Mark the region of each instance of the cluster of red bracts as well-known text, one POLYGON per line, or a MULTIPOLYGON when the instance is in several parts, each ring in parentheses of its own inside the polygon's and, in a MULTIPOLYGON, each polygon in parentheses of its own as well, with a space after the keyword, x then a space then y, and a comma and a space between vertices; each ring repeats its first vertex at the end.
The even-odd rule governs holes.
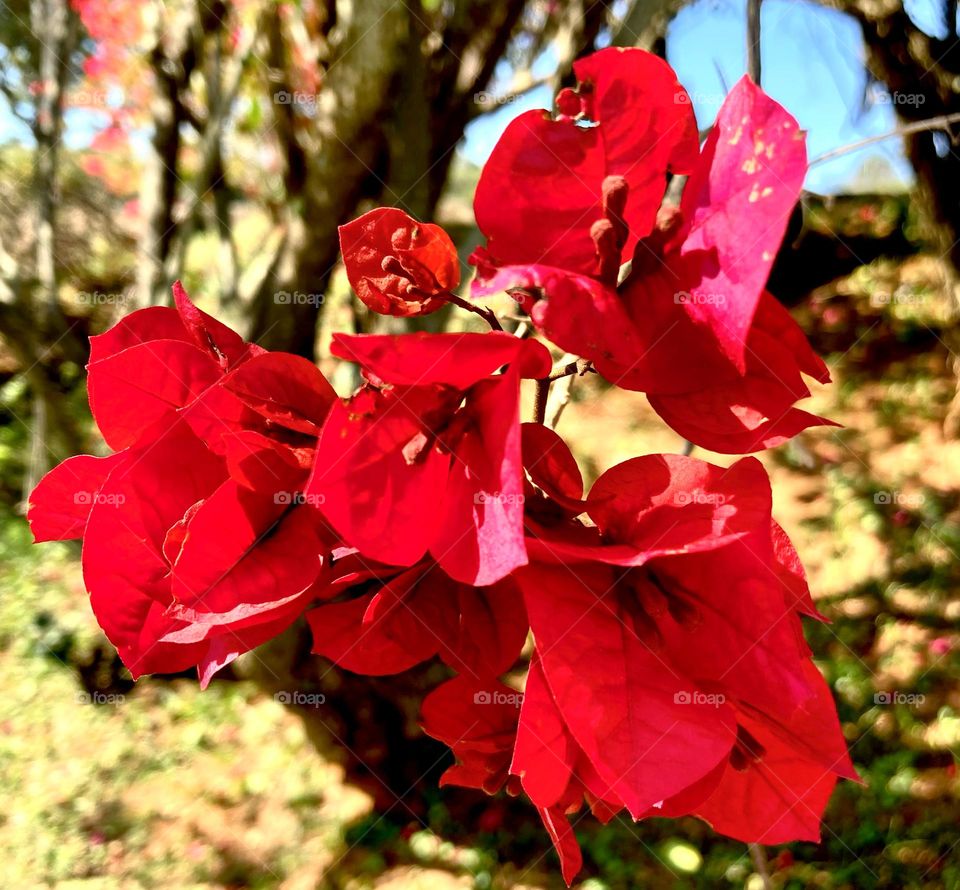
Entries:
MULTIPOLYGON (((747 457, 726 469, 689 457, 649 454, 608 469, 586 493, 576 461, 555 431, 520 419, 520 382, 551 375, 551 355, 542 343, 501 332, 334 337, 333 354, 359 364, 366 381, 351 398, 340 400, 317 368, 298 356, 262 351, 196 308, 177 284, 174 308, 141 309, 92 341, 88 383, 93 415, 113 455, 72 457, 50 473, 33 493, 29 517, 37 540, 83 538, 83 574, 98 621, 133 675, 197 668, 204 686, 218 669, 306 616, 317 653, 358 674, 390 675, 437 656, 456 674, 423 702, 423 729, 450 746, 456 758, 443 782, 527 795, 539 811, 570 882, 581 865, 572 825, 585 805, 597 818, 697 815, 732 838, 767 843, 819 838, 819 819, 838 775, 854 778, 829 692, 805 645, 799 616, 817 617, 796 551, 771 515, 770 484, 760 463, 747 457), (516 677, 528 665, 522 694, 516 677)), ((789 317, 762 288, 803 174, 803 147, 791 118, 747 81, 735 87, 702 151, 688 101, 665 63, 642 52, 610 50, 577 63, 580 88, 557 96, 558 116, 522 115, 507 131, 481 177, 476 214, 489 245, 478 254, 480 290, 511 289, 546 339, 585 358, 612 382, 646 392, 657 411, 681 434, 719 451, 745 452, 777 443, 818 419, 794 409, 803 371, 824 379, 827 373, 789 317), (666 171, 691 174, 679 212, 661 209, 666 171)), ((362 217, 341 230, 345 267, 358 295, 375 311, 408 317, 445 305, 460 278, 455 249, 443 231, 388 208, 362 217)))

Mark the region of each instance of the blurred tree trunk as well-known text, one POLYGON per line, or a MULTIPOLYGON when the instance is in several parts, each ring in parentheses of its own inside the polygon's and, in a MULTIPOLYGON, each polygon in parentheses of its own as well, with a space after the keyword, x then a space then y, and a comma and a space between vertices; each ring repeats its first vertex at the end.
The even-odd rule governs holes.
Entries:
MULTIPOLYGON (((290 128, 287 134, 288 186, 294 189, 287 201, 302 206, 288 208, 286 237, 281 252, 270 273, 263 279, 254 302, 250 337, 269 349, 282 349, 313 358, 320 299, 301 302, 280 300, 278 293, 324 294, 339 251, 337 227, 350 215, 375 162, 375 151, 382 134, 381 124, 395 98, 391 91, 395 75, 404 61, 409 22, 407 6, 394 0, 368 0, 351 4, 349 20, 339 19, 340 31, 316 104, 317 118, 309 133, 290 128)), ((274 20, 272 27, 278 31, 281 22, 274 20)), ((293 113, 292 103, 284 111, 293 113)))
MULTIPOLYGON (((868 52, 868 66, 872 74, 887 87, 893 99, 896 112, 906 123, 960 112, 960 47, 955 28, 956 6, 949 0, 943 2, 943 13, 949 26, 949 35, 944 40, 928 36, 914 24, 899 0, 841 0, 833 5, 853 15, 861 26, 868 52)), ((920 196, 933 221, 937 224, 941 251, 955 271, 960 270, 960 156, 937 142, 947 138, 944 133, 922 132, 907 137, 908 155, 916 172, 920 196)))
MULTIPOLYGON (((868 52, 868 66, 874 76, 887 86, 898 115, 907 123, 960 112, 960 45, 956 32, 957 4, 952 0, 942 0, 941 10, 948 29, 947 38, 930 37, 914 24, 899 0, 834 0, 833 5, 853 15, 860 23, 868 52)), ((920 132, 907 137, 907 152, 917 176, 917 193, 928 218, 934 225, 938 248, 948 270, 946 286, 959 310, 958 277, 960 270, 960 156, 953 150, 959 130, 955 127, 949 137, 943 132, 920 132)), ((946 420, 945 430, 953 436, 960 434, 960 332, 953 330, 947 336, 958 384, 956 394, 946 420)))
POLYGON ((36 204, 35 265, 36 287, 20 290, 20 309, 28 323, 17 345, 24 371, 32 390, 33 406, 28 463, 23 485, 25 499, 44 473, 57 461, 71 454, 83 445, 76 424, 66 410, 46 353, 61 341, 70 342, 68 325, 60 309, 56 255, 57 209, 59 201, 59 170, 63 125, 64 97, 69 71, 69 62, 77 43, 77 21, 66 0, 34 0, 31 4, 31 28, 38 42, 39 88, 32 126, 35 143, 33 188, 36 204))

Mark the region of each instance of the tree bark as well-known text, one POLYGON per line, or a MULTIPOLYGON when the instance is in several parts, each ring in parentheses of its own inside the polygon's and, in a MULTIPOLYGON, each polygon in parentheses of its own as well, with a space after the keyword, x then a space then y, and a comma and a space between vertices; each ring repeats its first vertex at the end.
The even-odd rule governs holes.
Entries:
POLYGON ((291 208, 283 251, 272 273, 265 277, 254 302, 250 338, 269 349, 283 349, 313 359, 315 352, 316 325, 321 303, 339 253, 337 228, 351 216, 364 185, 373 174, 376 150, 382 146, 382 121, 395 101, 395 75, 405 60, 410 23, 407 6, 394 0, 360 0, 350 5, 349 21, 340 16, 341 33, 316 102, 317 116, 310 131, 291 133, 291 140, 304 139, 304 145, 292 144, 293 157, 302 156, 306 163, 301 215, 291 208), (296 299, 302 294, 313 298, 296 299))

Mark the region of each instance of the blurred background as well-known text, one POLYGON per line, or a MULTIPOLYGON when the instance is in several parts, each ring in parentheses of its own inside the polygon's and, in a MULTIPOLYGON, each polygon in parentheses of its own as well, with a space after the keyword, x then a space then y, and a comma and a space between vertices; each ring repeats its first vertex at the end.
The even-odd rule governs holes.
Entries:
MULTIPOLYGON (((232 665, 201 695, 193 677, 149 678, 134 686, 92 619, 72 544, 31 547, 22 504, 40 475, 69 453, 103 450, 84 403, 87 338, 139 306, 165 302, 178 276, 203 307, 266 346, 311 356, 345 393, 353 382, 327 355, 330 332, 384 329, 350 295, 338 262, 337 225, 378 204, 397 205, 448 228, 465 258, 479 241, 470 204, 479 169, 508 120, 527 108, 548 107, 576 56, 610 44, 643 46, 667 57, 691 94, 701 130, 708 129, 725 93, 747 68, 746 0, 417 0, 0 0, 0 877, 5 888, 552 888, 562 886, 549 841, 531 810, 509 799, 435 788, 447 755, 416 730, 417 700, 445 674, 436 664, 393 681, 352 678, 311 657, 302 628, 232 665)), ((960 888, 960 684, 960 468, 956 276, 960 255, 960 62, 956 0, 765 0, 760 8, 762 85, 809 130, 811 173, 770 282, 832 367, 834 385, 816 388, 810 409, 844 423, 843 429, 816 429, 762 459, 773 477, 776 513, 805 559, 817 604, 833 623, 807 629, 818 663, 832 685, 854 761, 868 784, 840 786, 827 813, 823 841, 766 850, 768 881, 778 888, 960 888)), ((577 828, 585 852, 584 888, 765 886, 744 845, 716 837, 696 820, 585 822, 577 828)), ((638 453, 681 450, 682 443, 653 416, 642 396, 576 380, 560 425, 589 476, 638 453)), ((440 314, 420 322, 434 329, 474 323, 440 314)))

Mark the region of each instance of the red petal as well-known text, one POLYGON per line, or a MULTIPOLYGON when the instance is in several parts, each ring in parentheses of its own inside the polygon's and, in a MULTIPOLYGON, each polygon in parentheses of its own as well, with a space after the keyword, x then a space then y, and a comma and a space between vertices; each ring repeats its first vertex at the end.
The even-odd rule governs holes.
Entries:
POLYGON ((193 342, 183 323, 179 314, 174 308, 156 306, 138 310, 119 320, 114 326, 104 333, 90 338, 90 364, 108 358, 133 346, 157 340, 181 340, 185 342, 193 342))
POLYGON ((537 806, 545 808, 555 806, 564 795, 571 778, 580 751, 567 729, 547 684, 538 656, 534 654, 528 671, 512 763, 510 769, 511 773, 520 777, 524 791, 537 806))
POLYGON ((568 568, 539 565, 517 573, 550 689, 569 729, 605 784, 636 819, 655 803, 681 790, 711 770, 729 751, 734 739, 733 712, 726 706, 688 700, 698 686, 670 666, 628 629, 617 610, 616 597, 608 596, 616 581, 615 570, 597 566, 578 566, 575 575, 568 568))
POLYGON ((201 689, 205 689, 215 674, 231 663, 240 655, 251 650, 277 636, 289 627, 300 614, 299 609, 290 609, 281 617, 275 620, 239 630, 227 629, 208 640, 206 650, 197 666, 201 689))
POLYGON ((30 507, 27 514, 35 542, 65 540, 83 537, 89 514, 109 473, 123 459, 120 454, 103 457, 80 455, 67 459, 45 475, 30 494, 30 507))
POLYGON ((816 608, 809 589, 804 568, 797 552, 785 531, 776 521, 772 521, 772 542, 775 561, 774 570, 783 586, 787 605, 804 614, 822 621, 827 620, 816 608))
POLYGON ((582 854, 573 831, 566 816, 560 807, 537 809, 560 859, 563 878, 569 887, 582 867, 582 854))
POLYGON ((521 428, 523 464, 532 481, 551 498, 578 512, 582 512, 583 479, 577 462, 564 440, 552 429, 537 423, 524 423, 521 428))
POLYGON ((125 452, 103 485, 91 511, 84 542, 82 562, 84 578, 97 620, 134 676, 153 671, 177 671, 196 663, 203 650, 188 647, 156 643, 166 632, 182 625, 164 614, 170 601, 170 567, 162 553, 167 533, 193 505, 207 497, 225 478, 224 464, 198 441, 184 424, 177 425, 141 452, 125 452))
POLYGON ((335 334, 330 348, 333 354, 357 363, 383 381, 397 385, 445 384, 463 390, 491 375, 505 364, 515 363, 522 377, 543 377, 549 374, 551 365, 549 353, 543 346, 535 341, 520 339, 504 332, 431 334, 420 332, 401 336, 383 335, 354 336, 335 334))
POLYGON ((834 422, 792 407, 774 392, 772 400, 764 381, 748 379, 735 385, 679 396, 648 396, 650 404, 661 418, 680 435, 700 446, 717 453, 740 454, 754 452, 779 446, 807 428, 819 425, 840 426, 834 422))
POLYGON ((779 344, 781 350, 788 352, 797 364, 798 370, 824 384, 831 381, 829 370, 820 356, 815 353, 803 331, 785 307, 768 292, 764 292, 759 302, 753 324, 754 328, 763 331, 771 341, 779 344))
POLYGON ((176 281, 173 286, 173 294, 176 308, 188 333, 197 347, 203 351, 225 369, 234 365, 246 358, 251 351, 256 352, 259 347, 249 347, 238 334, 195 306, 190 299, 180 281, 176 281))
POLYGON ((455 585, 432 564, 415 567, 390 580, 377 592, 344 602, 320 606, 306 614, 314 639, 313 652, 322 655, 349 671, 376 676, 400 673, 435 655, 444 643, 442 634, 455 620, 449 613, 457 608, 455 585))
POLYGON ((644 341, 626 312, 622 301, 615 290, 585 275, 572 274, 562 269, 542 265, 504 266, 493 277, 474 287, 474 295, 479 296, 504 291, 526 290, 530 292, 529 305, 525 305, 538 331, 562 350, 595 361, 617 362, 627 368, 645 353, 644 341))
POLYGON ((291 507, 291 499, 277 497, 275 492, 251 492, 231 480, 223 483, 206 501, 189 522, 185 542, 172 572, 172 593, 176 600, 175 614, 182 619, 201 624, 230 624, 269 613, 300 597, 312 584, 321 570, 324 545, 316 530, 316 517, 309 507, 291 507))
POLYGON ((650 233, 664 192, 667 171, 686 172, 696 154, 697 133, 691 107, 671 68, 661 59, 640 50, 607 49, 579 61, 575 66, 580 82, 590 84, 589 114, 598 124, 587 128, 572 120, 552 120, 546 112, 532 111, 520 115, 508 126, 484 167, 476 192, 474 208, 479 228, 487 236, 489 252, 501 265, 539 263, 593 276, 597 270, 590 226, 602 216, 601 197, 603 181, 608 175, 624 176, 630 188, 624 217, 630 229, 622 255, 629 258, 637 239, 650 233))
POLYGON ((189 404, 220 378, 220 369, 210 358, 193 345, 179 340, 157 340, 134 346, 88 366, 88 391, 91 410, 104 438, 112 449, 119 450, 134 444, 147 429, 157 422, 172 423, 177 409, 189 404))
POLYGON ((424 555, 441 516, 439 509, 425 509, 425 505, 439 505, 449 470, 451 456, 430 443, 411 463, 404 457, 404 446, 422 432, 422 415, 444 404, 445 393, 423 388, 383 391, 365 388, 346 404, 336 401, 320 435, 313 474, 306 488, 307 497, 316 498, 323 514, 345 541, 359 549, 367 558, 394 565, 412 565, 424 555))
POLYGON ((242 401, 269 421, 299 432, 316 435, 331 406, 336 399, 336 394, 319 369, 305 358, 285 353, 265 353, 248 360, 224 379, 224 386, 239 397, 242 401))
POLYGON ((458 611, 451 615, 456 622, 444 631, 440 654, 444 661, 459 673, 475 677, 500 675, 512 667, 519 657, 528 635, 528 626, 522 595, 510 578, 488 587, 476 587, 460 584, 456 585, 458 611))
POLYGON ((771 545, 760 532, 712 552, 654 560, 648 567, 661 587, 674 592, 696 615, 686 627, 668 619, 656 622, 663 640, 663 657, 680 671, 705 687, 719 689, 726 695, 749 703, 769 714, 788 715, 814 693, 805 675, 806 649, 796 611, 785 603, 783 590, 774 571, 771 545))
POLYGON ((420 223, 398 208, 377 208, 339 228, 341 250, 348 279, 362 301, 373 311, 383 314, 405 317, 427 314, 441 308, 446 302, 434 296, 456 288, 460 279, 459 260, 455 245, 443 229, 435 224, 420 223), (392 260, 385 270, 384 260, 392 260))
POLYGON ((769 480, 761 464, 754 458, 745 458, 726 469, 697 459, 675 455, 647 455, 622 462, 604 473, 594 484, 587 499, 589 514, 605 536, 617 543, 627 543, 639 550, 653 554, 684 553, 716 549, 743 535, 767 528, 770 522, 771 496, 769 480))
POLYGON ((527 562, 523 525, 524 500, 519 415, 519 382, 515 372, 509 371, 500 377, 479 383, 471 389, 465 411, 472 423, 455 449, 439 513, 442 518, 430 546, 431 552, 446 572, 458 581, 482 586, 494 583, 527 562))
POLYGON ((818 678, 819 697, 780 728, 743 714, 737 718, 764 750, 760 760, 739 772, 729 763, 715 792, 693 811, 717 831, 745 842, 777 844, 801 840, 818 842, 820 838, 820 819, 839 775, 855 778, 835 716, 833 701, 825 684, 818 678), (828 762, 823 757, 829 753, 828 762))
POLYGON ((500 751, 508 755, 513 747, 521 695, 503 683, 484 680, 479 681, 466 677, 457 677, 440 685, 425 698, 421 707, 422 725, 426 733, 453 748, 465 743, 487 752, 500 751))
POLYGON ((806 170, 805 138, 794 118, 745 76, 730 92, 703 147, 701 161, 684 188, 681 210, 688 230, 681 251, 692 267, 681 288, 695 296, 713 295, 722 299, 691 301, 692 316, 711 328, 723 352, 742 371, 745 367, 745 348, 754 314, 793 207, 799 198, 806 170))
POLYGON ((252 430, 242 430, 236 433, 223 435, 222 440, 229 473, 232 478, 249 489, 274 492, 294 503, 306 480, 307 469, 302 466, 297 451, 262 434, 252 430))

